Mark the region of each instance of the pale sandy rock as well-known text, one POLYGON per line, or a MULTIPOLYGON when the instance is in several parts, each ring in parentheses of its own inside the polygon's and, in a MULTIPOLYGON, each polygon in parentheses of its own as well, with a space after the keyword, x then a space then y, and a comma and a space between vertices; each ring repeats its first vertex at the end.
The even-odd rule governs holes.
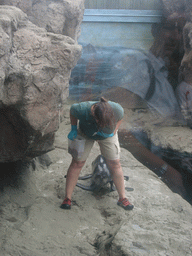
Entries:
MULTIPOLYGON (((140 163, 125 149, 121 149, 121 161, 124 174, 129 176, 129 181, 125 182, 126 186, 135 188, 132 192, 126 191, 126 195, 135 207, 132 211, 125 211, 116 204, 118 196, 116 191, 99 196, 76 187, 74 191, 72 209, 68 211, 60 209, 60 205, 63 199, 65 190, 65 176, 72 157, 67 153, 67 134, 70 129, 70 124, 64 121, 56 134, 55 145, 56 149, 48 153, 53 163, 47 168, 39 164, 35 170, 29 169, 20 176, 20 182, 18 186, 5 186, 0 198, 0 222, 1 226, 0 241, 0 255, 53 256, 67 256, 71 255, 84 256, 105 256, 109 255, 128 256, 163 256, 167 255, 172 256, 191 255, 192 244, 191 240, 192 232, 192 206, 179 196, 171 191, 155 174, 140 163)), ((99 153, 99 147, 95 145, 81 175, 91 174, 91 163, 99 153)), ((88 184, 89 180, 80 182, 88 184)))
POLYGON ((178 151, 182 151, 181 152, 185 151, 191 153, 191 147, 192 143, 191 132, 192 132, 190 128, 186 127, 163 127, 159 128, 156 128, 151 131, 151 138, 154 144, 165 148, 170 147, 178 151))
POLYGON ((31 21, 38 26, 45 28, 49 32, 57 33, 65 35, 70 37, 76 40, 80 35, 80 26, 83 19, 84 7, 84 0, 61 0, 57 1, 51 0, 40 0, 42 1, 31 0, 25 1, 27 0, 0 0, 0 4, 13 5, 19 8, 28 15, 30 21, 31 21))

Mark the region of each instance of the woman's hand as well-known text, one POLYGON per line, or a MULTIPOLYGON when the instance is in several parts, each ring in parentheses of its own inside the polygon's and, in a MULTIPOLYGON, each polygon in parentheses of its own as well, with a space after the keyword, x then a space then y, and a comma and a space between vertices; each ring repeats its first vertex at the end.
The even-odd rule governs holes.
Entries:
POLYGON ((70 111, 70 116, 71 126, 71 130, 69 134, 68 135, 68 139, 73 140, 77 137, 77 120, 78 122, 77 118, 72 115, 70 111))
POLYGON ((69 134, 68 135, 68 139, 73 140, 77 137, 77 125, 71 125, 71 130, 69 134))

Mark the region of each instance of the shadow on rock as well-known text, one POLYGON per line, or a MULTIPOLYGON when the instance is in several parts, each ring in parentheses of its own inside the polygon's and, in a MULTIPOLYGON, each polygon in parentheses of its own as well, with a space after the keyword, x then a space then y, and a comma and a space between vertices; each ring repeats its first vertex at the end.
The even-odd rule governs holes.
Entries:
POLYGON ((29 165, 29 163, 24 162, 20 161, 16 161, 14 162, 4 163, 0 163, 0 190, 2 190, 3 191, 5 187, 9 186, 14 187, 20 187, 22 184, 22 176, 26 171, 29 165))

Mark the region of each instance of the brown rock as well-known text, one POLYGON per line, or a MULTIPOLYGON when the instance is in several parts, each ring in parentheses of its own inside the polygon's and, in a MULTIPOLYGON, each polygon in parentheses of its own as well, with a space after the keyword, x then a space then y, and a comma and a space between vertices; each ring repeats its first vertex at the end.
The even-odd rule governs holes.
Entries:
POLYGON ((1 22, 0 37, 2 40, 0 42, 0 113, 1 119, 0 162, 17 160, 26 157, 32 157, 43 154, 53 148, 54 134, 58 129, 60 120, 60 115, 64 101, 68 95, 68 84, 72 68, 75 66, 81 52, 81 47, 71 38, 63 35, 48 33, 45 29, 37 27, 28 20, 26 15, 19 8, 8 6, 0 6, 0 18, 1 22))
POLYGON ((179 0, 161 0, 162 4, 162 8, 163 8, 165 14, 168 15, 175 13, 182 12, 184 12, 185 11, 188 4, 187 1, 179 0))
POLYGON ((184 56, 182 60, 181 66, 182 76, 182 80, 183 80, 188 83, 192 85, 192 23, 190 22, 189 22, 185 25, 184 30, 184 46, 185 52, 184 56))
POLYGON ((175 90, 179 82, 178 76, 182 58, 184 54, 183 39, 183 29, 185 25, 187 18, 187 9, 186 5, 183 1, 179 0, 175 1, 171 0, 162 0, 163 8, 163 18, 161 24, 154 24, 152 27, 152 33, 154 36, 154 42, 150 50, 155 56, 163 59, 168 70, 168 79, 170 83, 175 90))

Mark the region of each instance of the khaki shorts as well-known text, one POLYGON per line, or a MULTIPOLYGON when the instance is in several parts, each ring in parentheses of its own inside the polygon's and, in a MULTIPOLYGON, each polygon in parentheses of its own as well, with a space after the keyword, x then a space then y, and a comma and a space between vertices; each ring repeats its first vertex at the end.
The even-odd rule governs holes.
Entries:
POLYGON ((95 142, 99 142, 98 143, 100 147, 101 154, 108 160, 115 160, 120 159, 120 147, 117 132, 113 137, 109 137, 103 140, 97 140, 97 141, 90 139, 84 135, 81 131, 78 131, 78 134, 85 138, 86 141, 85 142, 84 152, 82 156, 76 160, 81 161, 85 161, 88 157, 91 150, 95 142))

